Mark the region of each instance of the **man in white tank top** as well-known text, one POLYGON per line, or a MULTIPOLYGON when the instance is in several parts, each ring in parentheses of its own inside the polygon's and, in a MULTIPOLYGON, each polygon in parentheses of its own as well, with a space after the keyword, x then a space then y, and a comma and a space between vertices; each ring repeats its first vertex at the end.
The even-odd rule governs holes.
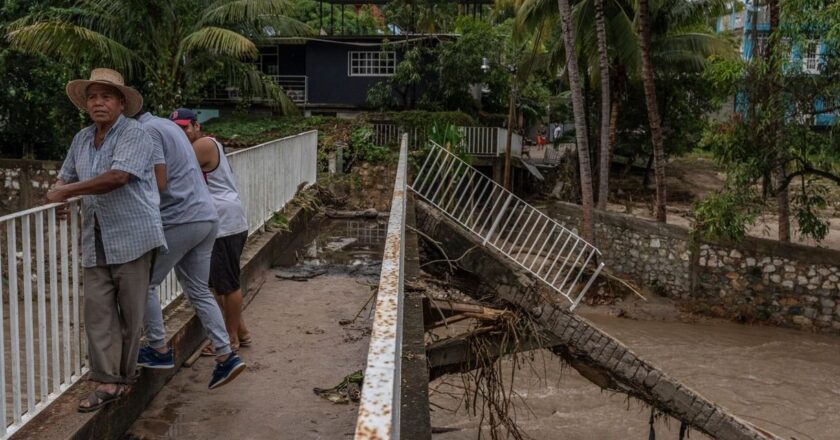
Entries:
MULTIPOLYGON (((242 296, 240 285, 240 259, 248 233, 248 223, 236 187, 234 175, 220 142, 213 138, 203 134, 194 112, 189 109, 180 108, 171 113, 170 119, 182 128, 191 142, 219 217, 219 227, 211 257, 209 285, 215 296, 223 312, 231 346, 235 351, 241 346, 250 346, 251 337, 241 316, 242 296)), ((214 355, 213 346, 207 346, 201 354, 205 355, 214 355)))

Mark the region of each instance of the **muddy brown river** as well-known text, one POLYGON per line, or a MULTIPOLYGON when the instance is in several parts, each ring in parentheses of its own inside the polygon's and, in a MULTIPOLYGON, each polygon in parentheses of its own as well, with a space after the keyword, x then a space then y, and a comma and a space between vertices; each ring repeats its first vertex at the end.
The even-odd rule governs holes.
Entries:
MULTIPOLYGON (((646 360, 742 418, 785 438, 806 439, 840 439, 840 337, 769 327, 741 325, 719 321, 692 323, 635 320, 611 317, 602 311, 589 309, 580 313, 601 328, 625 343, 646 360)), ((514 388, 522 398, 517 404, 517 421, 527 435, 536 440, 648 439, 650 410, 636 401, 628 401, 625 396, 602 391, 571 369, 562 369, 559 361, 547 352, 538 352, 532 363, 527 363, 515 372, 514 388)), ((434 427, 456 429, 433 437, 440 440, 477 439, 479 421, 462 406, 455 413, 439 408, 455 409, 459 404, 457 387, 438 382, 433 383, 441 392, 432 394, 432 423, 434 427)), ((655 422, 656 439, 678 439, 679 421, 662 419, 655 422)), ((689 438, 708 438, 697 432, 692 432, 689 438)), ((456 384, 460 381, 451 375, 446 381, 456 384)), ((510 374, 511 362, 505 360, 505 368, 510 374)))

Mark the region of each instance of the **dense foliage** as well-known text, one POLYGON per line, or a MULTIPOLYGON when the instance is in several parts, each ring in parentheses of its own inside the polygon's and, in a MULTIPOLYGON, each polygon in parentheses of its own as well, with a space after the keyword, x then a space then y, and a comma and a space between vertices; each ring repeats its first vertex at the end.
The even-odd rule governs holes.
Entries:
MULTIPOLYGON (((827 185, 840 183, 840 137, 837 124, 823 125, 817 123, 837 114, 837 105, 840 101, 840 58, 837 51, 840 41, 839 23, 836 5, 799 1, 781 6, 779 25, 772 33, 766 51, 756 51, 750 61, 719 61, 706 73, 709 80, 720 90, 737 98, 737 111, 731 119, 710 126, 703 140, 727 171, 729 178, 725 189, 699 206, 699 224, 709 236, 738 237, 744 227, 756 221, 756 213, 769 205, 778 209, 780 218, 791 215, 799 235, 820 240, 828 233, 828 225, 825 216, 827 185), (820 54, 816 69, 806 69, 802 56, 806 43, 818 39, 825 48, 820 54)), ((786 226, 780 226, 780 237, 784 237, 786 226)))
MULTIPOLYGON (((41 159, 60 159, 74 134, 84 122, 79 113, 62 92, 67 81, 76 77, 77 70, 52 61, 43 56, 26 54, 9 48, 6 40, 0 40, 0 75, 3 79, 0 90, 0 156, 14 158, 26 157, 41 159)), ((56 3, 49 1, 35 1, 7 0, 0 8, 0 34, 4 34, 7 24, 22 17, 56 3)))

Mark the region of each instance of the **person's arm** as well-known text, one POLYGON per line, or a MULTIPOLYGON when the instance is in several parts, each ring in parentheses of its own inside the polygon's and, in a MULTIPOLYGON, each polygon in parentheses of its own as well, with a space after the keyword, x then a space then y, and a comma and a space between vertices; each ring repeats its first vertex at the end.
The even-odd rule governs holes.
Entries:
POLYGON ((161 133, 153 127, 149 126, 144 128, 149 137, 152 148, 152 159, 154 166, 154 170, 156 182, 159 192, 161 192, 166 188, 167 180, 165 154, 161 133))
POLYGON ((61 202, 75 196, 105 194, 120 188, 128 183, 132 177, 140 178, 151 170, 152 162, 152 146, 148 135, 142 128, 130 128, 123 133, 114 148, 110 169, 89 180, 54 187, 47 195, 49 202, 61 202))
POLYGON ((154 169, 156 181, 159 192, 161 192, 165 189, 167 184, 166 167, 164 164, 155 164, 154 169))
POLYGON ((195 141, 192 145, 197 159, 202 171, 208 172, 215 170, 219 163, 219 152, 215 142, 208 137, 204 137, 195 141))
POLYGON ((47 194, 47 200, 50 202, 62 202, 75 196, 104 194, 117 189, 127 184, 130 179, 130 173, 123 171, 111 169, 93 178, 85 181, 68 184, 64 184, 60 179, 56 184, 47 194))

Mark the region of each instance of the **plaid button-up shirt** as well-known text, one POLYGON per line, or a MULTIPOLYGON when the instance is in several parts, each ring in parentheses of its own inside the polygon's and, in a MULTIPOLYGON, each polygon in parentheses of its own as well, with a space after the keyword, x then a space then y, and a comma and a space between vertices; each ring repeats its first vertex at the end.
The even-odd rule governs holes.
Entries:
POLYGON ((93 267, 97 265, 126 263, 134 260, 151 250, 165 245, 159 209, 159 195, 153 170, 151 141, 139 122, 121 115, 106 135, 99 149, 94 146, 96 126, 92 125, 83 129, 75 136, 58 177, 66 183, 89 180, 109 170, 119 170, 131 174, 128 184, 105 194, 84 196, 82 206, 82 233, 83 267, 93 267), (96 262, 94 235, 94 215, 100 229, 106 262, 96 262))

